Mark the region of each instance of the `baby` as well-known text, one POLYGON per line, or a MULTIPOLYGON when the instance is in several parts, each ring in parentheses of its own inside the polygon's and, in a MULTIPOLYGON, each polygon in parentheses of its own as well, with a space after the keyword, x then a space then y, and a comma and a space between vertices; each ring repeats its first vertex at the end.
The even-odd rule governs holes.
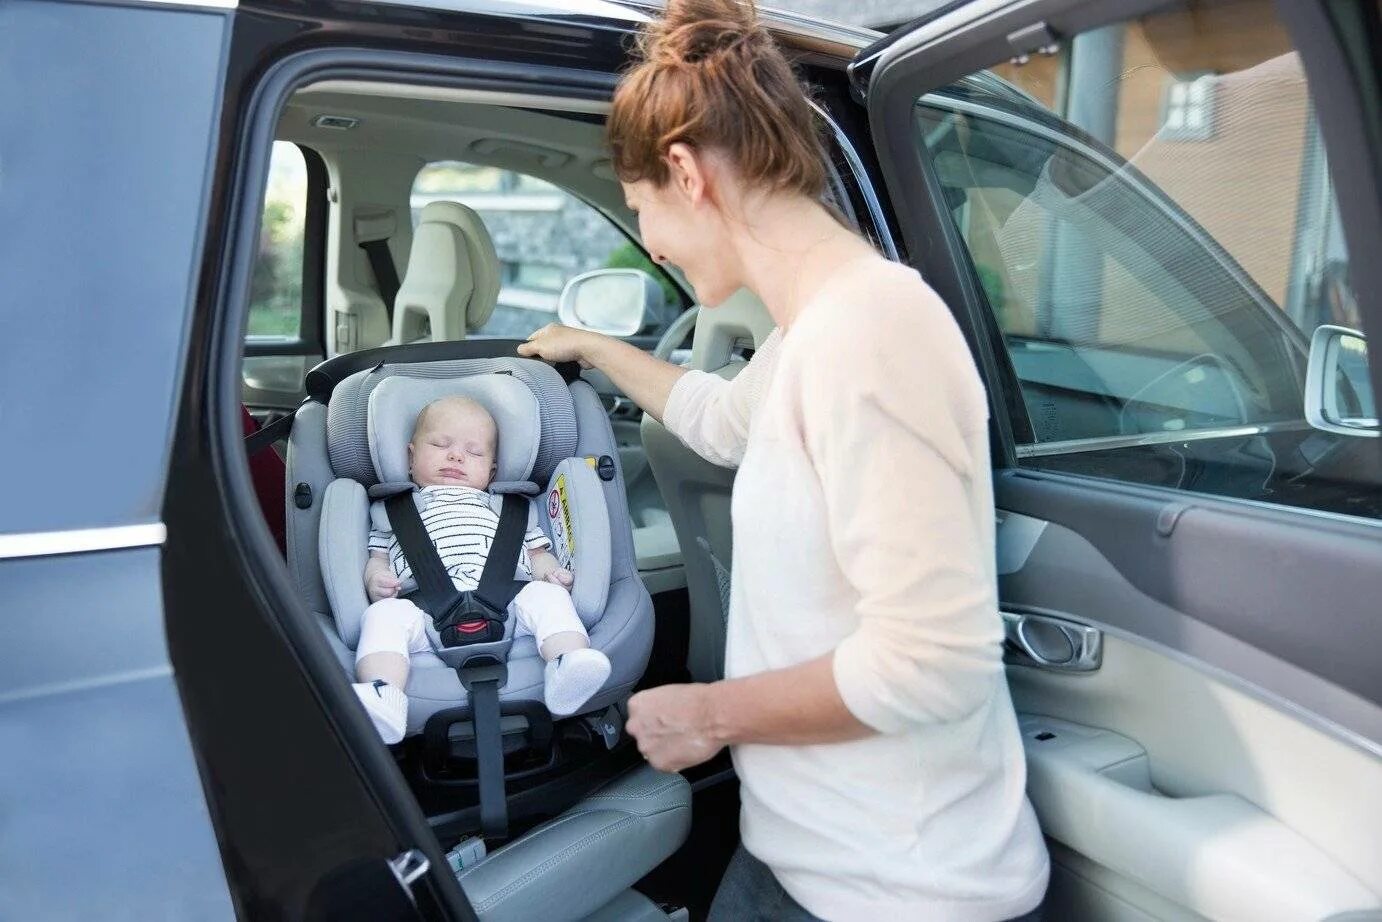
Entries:
MULTIPOLYGON (((497 469, 497 426, 487 411, 473 399, 448 396, 428 404, 418 416, 408 449, 411 479, 419 488, 421 519, 458 591, 475 590, 498 526, 501 498, 487 492, 497 469)), ((398 596, 413 574, 385 518, 375 515, 364 579, 371 605, 365 611, 356 656, 357 693, 386 744, 400 742, 407 729, 407 698, 405 691, 411 655, 432 652, 426 629, 430 615, 398 596)), ((527 582, 508 607, 515 622, 514 637, 533 635, 545 664, 544 700, 549 710, 558 717, 572 714, 601 687, 611 671, 605 654, 593 649, 571 599, 572 573, 560 567, 531 510, 515 579, 527 582)))

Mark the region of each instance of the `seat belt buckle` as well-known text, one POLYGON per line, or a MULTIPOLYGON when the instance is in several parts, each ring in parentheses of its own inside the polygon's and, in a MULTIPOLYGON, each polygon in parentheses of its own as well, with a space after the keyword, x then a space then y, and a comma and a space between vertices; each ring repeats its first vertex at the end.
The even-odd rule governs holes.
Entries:
POLYGON ((604 743, 608 750, 613 750, 619 742, 622 736, 624 720, 622 714, 617 706, 612 704, 604 711, 597 715, 586 716, 584 720, 604 743))
POLYGON ((458 874, 463 870, 474 866, 484 860, 487 855, 487 847, 484 839, 479 836, 470 836, 462 840, 446 854, 446 860, 453 873, 458 874))

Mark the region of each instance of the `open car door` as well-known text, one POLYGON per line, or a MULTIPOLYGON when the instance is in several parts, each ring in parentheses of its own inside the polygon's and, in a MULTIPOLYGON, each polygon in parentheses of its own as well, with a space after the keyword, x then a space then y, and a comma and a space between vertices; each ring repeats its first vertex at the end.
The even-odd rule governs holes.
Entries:
POLYGON ((1382 139, 1378 109, 1379 6, 1374 2, 951 2, 863 53, 852 68, 911 260, 957 314, 991 393, 1001 601, 1008 634, 1009 677, 1028 752, 1028 788, 1054 857, 1048 919, 1326 919, 1382 907, 1382 600, 1382 440, 1375 437, 1382 362, 1336 326, 1382 338, 1382 139), (1345 425, 1320 427, 1319 402, 1336 408, 1345 425))

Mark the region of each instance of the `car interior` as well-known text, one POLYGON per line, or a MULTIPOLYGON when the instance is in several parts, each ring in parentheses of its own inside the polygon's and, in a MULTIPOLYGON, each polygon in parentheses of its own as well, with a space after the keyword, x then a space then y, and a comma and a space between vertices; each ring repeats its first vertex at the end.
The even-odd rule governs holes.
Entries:
MULTIPOLYGON (((322 551, 327 531, 359 534, 367 489, 385 480, 369 436, 374 394, 507 376, 529 403, 527 457, 511 475, 542 490, 563 470, 584 475, 607 535, 608 565, 591 631, 629 626, 609 642, 615 673, 588 713, 556 722, 533 706, 533 650, 514 643, 497 694, 497 723, 485 728, 475 679, 441 661, 420 680, 435 683, 427 708, 410 714, 410 737, 390 750, 482 918, 701 918, 737 839, 737 792, 727 755, 675 777, 648 770, 620 728, 619 701, 649 684, 721 677, 729 572, 731 471, 701 460, 593 370, 549 369, 513 359, 513 338, 482 333, 505 284, 485 214, 461 201, 411 201, 415 178, 427 164, 444 161, 499 168, 551 184, 589 204, 637 245, 637 230, 603 148, 604 103, 498 92, 335 79, 300 88, 287 100, 273 136, 317 158, 325 201, 306 239, 321 253, 321 296, 306 298, 297 339, 246 338, 243 405, 276 441, 254 480, 269 522, 284 517, 287 564, 293 583, 347 672, 351 669, 351 612, 363 609, 358 560, 322 551), (496 738, 502 775, 498 802, 493 781, 496 738)), ((998 482, 998 552, 1011 688, 1027 748, 1030 793, 1054 857, 1049 913, 1088 919, 1319 918, 1377 904, 1382 890, 1378 759, 1362 737, 1295 714, 1286 700, 1256 688, 1289 681, 1301 699, 1375 715, 1360 697, 1186 612, 1192 607, 1116 551, 1143 547, 1100 540, 1130 521, 1157 541, 1143 559, 1159 561, 1182 514, 1134 491, 1095 502, 1016 472, 998 482), (1072 502, 1067 522, 1047 521, 1046 510, 1072 502), (1094 628, 1051 615, 1083 611, 1094 628)), ((1271 411, 1278 395, 1253 392, 1231 344, 1188 369, 1174 355, 1142 354, 1138 385, 1118 394, 1051 386, 1068 411, 1135 434, 1167 406, 1199 406, 1200 396, 1173 392, 1176 379, 1211 382, 1199 390, 1233 398, 1203 412, 1231 423, 1271 411)), ((627 339, 661 357, 725 377, 736 375, 773 329, 764 307, 745 291, 714 311, 700 310, 677 273, 649 265, 678 295, 664 315, 646 307, 627 339)), ((981 183, 933 96, 920 116, 935 143, 941 187, 985 186, 992 202, 1029 194, 1035 180, 1019 171, 1021 140, 999 133, 988 139, 981 183)), ((1262 539, 1294 531, 1258 510, 1258 527, 1211 506, 1187 514, 1177 537, 1202 551, 1239 527, 1262 539)), ((1013 336, 1015 373, 1035 390, 1101 360, 1098 354, 1055 353, 1013 336)), ((578 278, 569 281, 550 320, 578 321, 578 278)), ((1286 342, 1287 332, 1253 328, 1246 336, 1286 342)), ((1197 571, 1199 590, 1218 583, 1214 574, 1197 571)), ((848 218, 850 194, 832 193, 848 218)), ((1302 532, 1299 554, 1319 542, 1302 532)), ((1329 561, 1347 579, 1345 555, 1329 561)))
MULTIPOLYGON (((729 553, 728 498, 733 473, 699 459, 591 369, 582 375, 514 357, 514 339, 480 335, 500 300, 502 268, 483 215, 459 201, 430 201, 417 210, 408 195, 421 168, 437 160, 495 167, 551 183, 597 209, 633 239, 637 228, 603 150, 603 106, 584 102, 428 87, 333 81, 304 87, 287 100, 275 135, 321 158, 330 202, 320 229, 325 280, 320 307, 320 343, 248 336, 242 400, 262 432, 249 448, 262 507, 287 510, 283 541, 290 575, 348 675, 365 600, 362 581, 370 486, 406 479, 406 463, 382 461, 386 428, 402 443, 420 405, 443 393, 476 393, 500 423, 501 481, 533 482, 543 500, 562 477, 570 493, 577 553, 603 545, 604 568, 576 557, 574 594, 594 647, 608 653, 614 674, 577 717, 554 721, 541 705, 541 662, 530 639, 464 647, 471 671, 440 660, 415 668, 409 681, 409 736, 393 752, 445 850, 460 845, 456 866, 472 903, 484 919, 530 918, 559 904, 562 916, 623 919, 700 916, 736 839, 737 802, 725 756, 682 778, 651 771, 622 732, 619 705, 644 684, 720 676, 729 553), (495 738, 486 737, 473 655, 484 651, 503 664, 495 738), (551 857, 563 861, 563 872, 545 886, 513 884, 551 857), (486 746, 497 747, 502 765, 497 795, 483 766, 486 746), (500 849, 476 852, 477 835, 500 849), (697 835, 690 837, 694 785, 697 835)), ((762 304, 742 291, 730 306, 702 313, 686 294, 659 325, 648 315, 629 339, 659 356, 729 377, 773 329, 762 304)))

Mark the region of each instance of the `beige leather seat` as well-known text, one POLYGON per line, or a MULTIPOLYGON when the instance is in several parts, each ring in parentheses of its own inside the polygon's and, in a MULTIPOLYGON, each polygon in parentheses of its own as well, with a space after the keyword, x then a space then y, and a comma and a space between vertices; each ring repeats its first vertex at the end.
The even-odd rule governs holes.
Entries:
POLYGON ((395 301, 391 342, 455 341, 484 326, 494 311, 501 284, 501 269, 490 234, 475 210, 455 202, 434 202, 424 207, 413 237, 407 268, 395 301))
MULTIPOLYGON (((723 668, 731 554, 730 498, 735 472, 701 459, 652 417, 645 414, 640 430, 646 455, 665 502, 680 545, 690 601, 690 639, 688 665, 695 681, 711 681, 723 676, 723 668)), ((731 379, 747 365, 735 357, 736 349, 759 348, 773 331, 773 323, 761 301, 743 289, 717 308, 700 310, 693 339, 690 367, 731 379)))

